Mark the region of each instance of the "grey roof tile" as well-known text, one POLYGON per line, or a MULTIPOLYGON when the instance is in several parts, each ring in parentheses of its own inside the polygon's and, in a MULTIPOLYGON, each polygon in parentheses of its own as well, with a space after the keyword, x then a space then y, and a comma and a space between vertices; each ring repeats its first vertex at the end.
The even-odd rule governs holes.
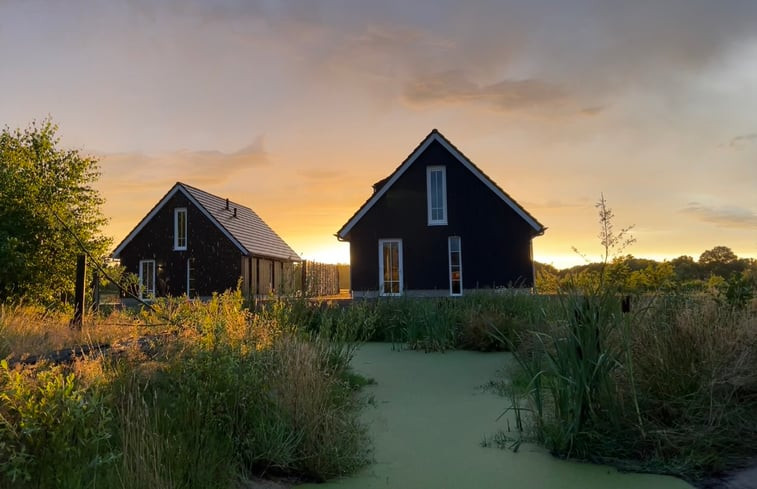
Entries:
POLYGON ((217 222, 221 226, 251 254, 294 261, 299 261, 300 257, 284 240, 249 207, 230 201, 228 211, 226 207, 226 199, 222 198, 186 184, 179 182, 178 185, 182 186, 217 222), (235 218, 233 208, 238 210, 235 218))

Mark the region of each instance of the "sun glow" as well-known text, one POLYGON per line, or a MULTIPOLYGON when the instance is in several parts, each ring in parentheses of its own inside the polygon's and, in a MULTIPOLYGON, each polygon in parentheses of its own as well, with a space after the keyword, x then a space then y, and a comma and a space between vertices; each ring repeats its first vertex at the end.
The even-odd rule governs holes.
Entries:
POLYGON ((335 237, 334 239, 335 243, 330 246, 320 246, 309 248, 299 254, 303 259, 317 262, 337 264, 349 264, 350 262, 349 243, 343 242, 337 242, 335 237))

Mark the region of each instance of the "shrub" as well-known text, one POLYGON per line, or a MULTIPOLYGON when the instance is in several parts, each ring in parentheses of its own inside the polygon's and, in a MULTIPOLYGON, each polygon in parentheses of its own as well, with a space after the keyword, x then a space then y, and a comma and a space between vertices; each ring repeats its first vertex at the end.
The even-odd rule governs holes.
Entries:
POLYGON ((73 373, 66 373, 62 367, 38 366, 36 370, 10 370, 6 361, 1 361, 0 369, 0 479, 5 487, 13 483, 15 487, 50 487, 67 488, 94 487, 97 477, 118 456, 111 447, 112 413, 98 389, 87 388, 73 373))

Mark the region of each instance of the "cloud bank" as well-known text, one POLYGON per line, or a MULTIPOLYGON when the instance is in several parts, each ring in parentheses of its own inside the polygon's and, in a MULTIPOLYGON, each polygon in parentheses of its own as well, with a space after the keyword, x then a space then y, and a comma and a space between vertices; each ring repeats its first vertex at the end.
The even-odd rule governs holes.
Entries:
POLYGON ((723 227, 749 229, 757 230, 757 213, 748 209, 739 207, 729 206, 718 207, 705 205, 698 202, 691 202, 685 208, 680 211, 701 221, 723 227))

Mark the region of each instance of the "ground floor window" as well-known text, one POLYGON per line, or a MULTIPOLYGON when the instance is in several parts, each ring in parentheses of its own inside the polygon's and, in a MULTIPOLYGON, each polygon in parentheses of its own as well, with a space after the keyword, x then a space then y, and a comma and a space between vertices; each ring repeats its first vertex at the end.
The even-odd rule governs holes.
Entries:
POLYGON ((388 296, 401 295, 402 291, 402 241, 398 239, 383 239, 379 241, 379 289, 380 295, 388 296))
POLYGON ((462 270, 461 247, 461 239, 457 236, 452 236, 448 238, 449 259, 450 287, 450 294, 454 296, 462 295, 462 270))
POLYGON ((155 296, 155 269, 156 271, 155 260, 141 260, 139 264, 139 295, 140 299, 147 299, 155 296))
POLYGON ((196 296, 195 283, 195 270, 194 261, 193 257, 186 260, 186 293, 189 298, 196 296))

